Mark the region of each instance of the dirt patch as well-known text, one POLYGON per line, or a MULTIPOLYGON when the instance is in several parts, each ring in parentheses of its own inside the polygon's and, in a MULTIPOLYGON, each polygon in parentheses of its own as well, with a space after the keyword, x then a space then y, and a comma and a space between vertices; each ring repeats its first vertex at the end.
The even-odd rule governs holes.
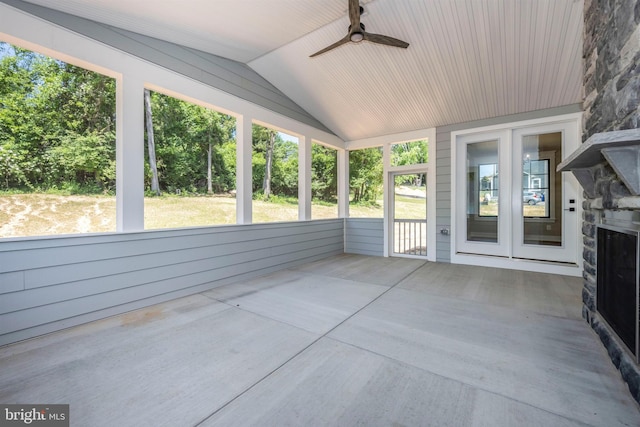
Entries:
POLYGON ((32 211, 31 205, 17 201, 12 205, 3 202, 2 209, 8 211, 9 220, 0 227, 0 237, 11 236, 15 233, 15 229, 22 225, 28 218, 32 211))
POLYGON ((404 186, 399 186, 395 188, 395 194, 404 196, 408 197, 421 198, 426 198, 426 188, 412 188, 404 186))
POLYGON ((7 237, 39 236, 61 234, 111 232, 115 231, 115 218, 116 214, 115 197, 107 196, 69 196, 46 194, 31 193, 25 194, 0 195, 0 238, 7 237))
POLYGON ((162 308, 158 308, 150 307, 152 308, 140 310, 125 314, 121 318, 121 326, 130 327, 135 327, 147 324, 153 321, 165 318, 166 316, 162 308))

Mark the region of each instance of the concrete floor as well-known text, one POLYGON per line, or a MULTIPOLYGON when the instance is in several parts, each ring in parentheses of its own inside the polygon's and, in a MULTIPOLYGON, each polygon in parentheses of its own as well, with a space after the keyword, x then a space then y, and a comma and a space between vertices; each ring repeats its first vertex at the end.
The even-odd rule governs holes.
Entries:
POLYGON ((408 426, 640 426, 640 412, 598 340, 580 316, 581 279, 544 274, 424 262, 416 260, 342 255, 41 337, 0 349, 0 403, 69 403, 72 426, 319 426, 323 425, 408 426))

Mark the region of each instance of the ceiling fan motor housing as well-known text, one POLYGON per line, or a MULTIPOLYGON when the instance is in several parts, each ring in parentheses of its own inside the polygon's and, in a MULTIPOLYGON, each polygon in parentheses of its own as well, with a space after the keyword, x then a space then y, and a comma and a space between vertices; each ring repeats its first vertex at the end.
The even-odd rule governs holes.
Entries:
MULTIPOLYGON (((363 23, 360 23, 360 27, 362 31, 363 32, 357 31, 353 31, 355 32, 350 33, 350 40, 353 42, 359 42, 363 40, 364 39, 364 35, 365 27, 363 23)), ((349 26, 349 31, 351 31, 351 26, 349 26)))

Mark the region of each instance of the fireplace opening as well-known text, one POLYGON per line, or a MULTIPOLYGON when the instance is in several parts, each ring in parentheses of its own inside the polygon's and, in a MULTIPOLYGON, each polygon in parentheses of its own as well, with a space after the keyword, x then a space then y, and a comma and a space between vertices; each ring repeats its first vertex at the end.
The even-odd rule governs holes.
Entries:
POLYGON ((638 255, 639 231, 608 225, 599 225, 597 232, 597 292, 596 297, 597 311, 606 322, 633 354, 637 363, 638 360, 638 336, 640 324, 638 309, 638 255))

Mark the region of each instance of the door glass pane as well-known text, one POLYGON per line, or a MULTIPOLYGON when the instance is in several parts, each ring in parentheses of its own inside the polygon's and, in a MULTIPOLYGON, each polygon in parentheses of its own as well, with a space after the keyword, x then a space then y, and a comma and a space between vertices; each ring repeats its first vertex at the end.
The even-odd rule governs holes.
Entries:
POLYGON ((562 158, 562 132, 523 136, 522 183, 522 220, 524 224, 523 243, 537 245, 558 246, 562 245, 562 182, 560 173, 555 171, 557 162, 562 158))
POLYGON ((394 244, 393 249, 394 254, 427 256, 427 226, 426 173, 417 173, 415 174, 402 174, 394 175, 394 200, 393 209, 394 215, 393 240, 394 244))
POLYGON ((499 195, 498 152, 498 141, 494 140, 468 144, 466 161, 467 167, 467 241, 498 242, 498 217, 499 195))

